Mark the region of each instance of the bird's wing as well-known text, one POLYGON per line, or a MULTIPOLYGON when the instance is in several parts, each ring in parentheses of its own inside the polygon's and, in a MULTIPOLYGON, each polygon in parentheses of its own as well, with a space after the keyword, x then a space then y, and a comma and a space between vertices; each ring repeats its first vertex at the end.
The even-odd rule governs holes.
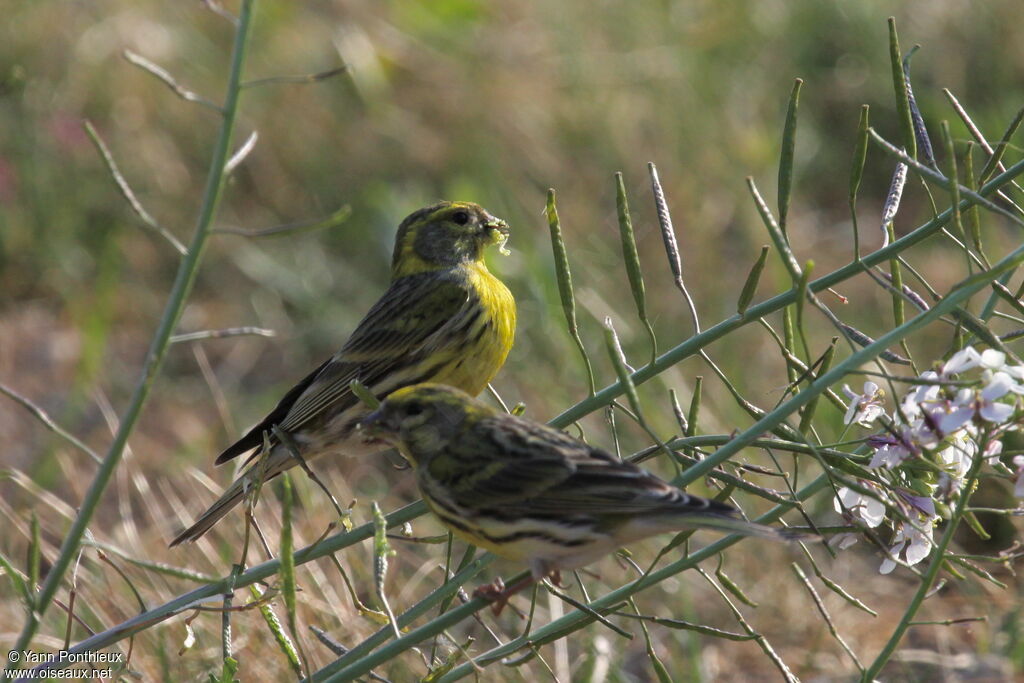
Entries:
POLYGON ((452 498, 452 502, 468 508, 478 508, 496 505, 512 505, 540 494, 571 476, 576 467, 567 453, 585 445, 553 429, 507 416, 484 418, 460 438, 453 441, 449 448, 424 465, 427 474, 452 498))
MULTIPOLYGON (((438 275, 426 273, 402 278, 394 283, 363 319, 344 346, 321 371, 307 389, 296 399, 281 426, 286 431, 294 430, 343 397, 351 404, 357 400, 350 392, 349 383, 356 378, 372 389, 382 379, 419 361, 424 354, 435 350, 446 336, 444 328, 458 322, 458 314, 469 299, 468 284, 454 279, 435 280, 438 275)), ((436 368, 424 368, 428 378, 436 368)))
POLYGON ((591 449, 590 453, 576 462, 576 468, 571 476, 537 495, 520 502, 521 515, 596 515, 602 517, 632 516, 656 513, 706 513, 729 514, 734 510, 731 506, 689 494, 631 463, 622 461, 599 449, 591 449))
POLYGON ((328 359, 286 393, 275 408, 257 425, 244 436, 226 449, 215 459, 215 464, 220 465, 262 444, 262 435, 265 430, 270 430, 273 425, 281 423, 296 400, 317 378, 322 371, 331 363, 332 359, 328 359))
POLYGON ((615 517, 652 513, 670 513, 708 512, 728 515, 733 507, 688 494, 635 465, 575 439, 553 428, 505 416, 498 416, 482 422, 470 437, 456 441, 449 452, 433 460, 431 475, 443 481, 457 503, 478 509, 505 510, 515 516, 557 516, 590 515, 615 517))
MULTIPOLYGON (((286 394, 271 413, 217 459, 219 464, 261 445, 263 432, 276 424, 286 432, 294 431, 322 413, 326 408, 340 403, 343 409, 358 402, 348 386, 352 380, 358 380, 371 389, 393 374, 413 366, 444 346, 446 340, 458 337, 447 334, 449 327, 464 323, 458 313, 466 306, 470 296, 469 284, 457 278, 439 277, 437 273, 423 273, 397 279, 365 316, 341 350, 286 394)), ((412 373, 401 383, 409 384, 428 379, 438 369, 428 366, 422 368, 424 377, 418 378, 412 373)))

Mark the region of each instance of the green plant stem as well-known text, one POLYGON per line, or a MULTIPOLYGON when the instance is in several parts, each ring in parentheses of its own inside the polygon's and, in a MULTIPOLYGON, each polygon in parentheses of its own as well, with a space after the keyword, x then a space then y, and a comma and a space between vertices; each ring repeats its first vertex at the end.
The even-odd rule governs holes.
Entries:
POLYGON ((916 139, 910 105, 907 78, 903 65, 894 16, 888 18, 889 31, 890 57, 894 88, 896 99, 896 107, 900 126, 903 136, 903 147, 907 150, 910 157, 917 158, 916 139))
MULTIPOLYGON (((857 353, 857 360, 844 362, 796 396, 769 413, 752 427, 728 444, 701 463, 686 471, 675 483, 682 485, 699 477, 743 447, 748 446, 767 431, 762 425, 779 423, 864 359, 872 358, 895 340, 943 314, 949 308, 959 304, 965 293, 962 288, 952 304, 949 297, 931 309, 927 319, 918 316, 857 353)), ((632 375, 633 381, 638 384, 649 379, 731 331, 791 304, 796 296, 794 289, 752 307, 743 315, 736 315, 677 346, 659 357, 655 364, 642 368, 632 375)), ((71 648, 71 652, 81 652, 107 646, 174 615, 192 603, 218 594, 227 589, 226 579, 217 583, 202 587, 86 640, 71 648)), ((818 291, 859 273, 862 269, 888 260, 893 252, 908 248, 937 232, 951 218, 948 210, 890 245, 808 284, 808 289, 818 291)), ((372 536, 372 525, 364 525, 352 531, 339 534, 296 553, 296 565, 322 557, 372 536)), ((583 416, 606 405, 625 391, 623 383, 617 382, 577 404, 550 421, 553 426, 564 427, 583 416)), ((238 576, 236 586, 241 587, 275 574, 280 564, 275 560, 253 568, 238 576)), ((1024 161, 1020 161, 978 191, 983 196, 994 193, 1011 179, 1024 172, 1024 161)), ((421 500, 387 516, 391 527, 415 519, 427 510, 421 500)), ((973 276, 974 288, 967 295, 979 289, 992 278, 989 270, 973 276)), ((1000 272, 1010 267, 1008 259, 1024 260, 1024 246, 1002 261, 996 268, 1000 272)), ((963 198, 962 208, 974 204, 972 198, 963 198)))
MULTIPOLYGON (((273 559, 253 567, 235 576, 230 575, 184 594, 160 606, 138 615, 107 630, 96 634, 68 649, 69 653, 74 654, 102 649, 163 621, 185 610, 222 595, 229 590, 243 588, 278 574, 281 569, 280 559, 273 559)), ((344 548, 372 537, 375 525, 371 522, 350 531, 340 533, 294 552, 294 561, 296 566, 330 555, 344 548)), ((426 505, 420 500, 386 515, 388 528, 395 528, 426 513, 426 505)), ((485 561, 478 565, 470 565, 458 575, 464 582, 486 565, 485 561), (475 568, 475 572, 467 572, 471 568, 475 568)), ((53 671, 67 666, 59 661, 38 667, 37 671, 53 671)), ((460 582, 448 581, 454 593, 460 582)))
MULTIPOLYGON (((884 152, 909 168, 915 170, 924 180, 930 180, 944 189, 949 190, 956 179, 950 179, 929 167, 922 164, 911 157, 904 151, 897 148, 881 136, 872 128, 868 129, 871 140, 884 152)), ((958 193, 972 198, 976 204, 1005 217, 1019 226, 1024 226, 1024 221, 1017 214, 994 203, 983 196, 979 196, 969 188, 958 184, 958 193)), ((964 208, 961 201, 960 212, 962 213, 964 208)))
MULTIPOLYGON (((677 560, 658 570, 645 575, 589 603, 588 608, 599 612, 603 609, 619 603, 638 592, 696 566, 701 562, 718 554, 745 538, 737 535, 731 535, 722 538, 699 550, 677 560)), ((585 626, 593 621, 593 617, 579 610, 575 610, 562 617, 530 633, 528 637, 522 636, 476 657, 474 661, 477 665, 484 665, 505 657, 527 645, 538 646, 564 636, 585 626)), ((798 500, 805 500, 828 486, 826 475, 821 475, 797 493, 798 500)), ((473 666, 469 663, 464 663, 440 678, 436 683, 451 683, 473 672, 473 666)), ((778 505, 757 519, 761 524, 777 520, 791 505, 778 505)), ((340 677, 333 680, 346 680, 340 677)))
MULTIPOLYGON (((796 300, 797 291, 789 290, 747 309, 742 315, 736 314, 690 338, 662 354, 655 361, 632 374, 633 383, 638 385, 656 376, 669 367, 695 354, 701 349, 748 323, 754 322, 791 304, 796 300)), ((865 267, 869 268, 888 261, 894 255, 934 235, 951 220, 952 211, 948 209, 923 225, 885 247, 865 256, 858 262, 852 262, 822 277, 808 283, 808 290, 817 293, 862 272, 865 267)), ((563 427, 608 404, 626 391, 622 382, 615 382, 600 390, 593 396, 579 402, 551 420, 551 425, 563 427)), ((1014 178, 1024 173, 1024 159, 1012 166, 978 191, 979 197, 987 197, 1014 178)), ((975 198, 962 193, 961 210, 980 203, 975 198)))
POLYGON ((894 652, 898 645, 935 581, 939 571, 945 562, 945 552, 964 515, 970 497, 969 493, 974 485, 985 457, 977 455, 965 480, 957 506, 934 552, 930 565, 922 577, 918 589, 889 640, 867 670, 863 672, 862 681, 872 682, 894 652))
POLYGON ((777 427, 790 414, 811 401, 854 369, 876 358, 890 346, 903 339, 912 332, 934 321, 956 309, 978 292, 988 287, 988 283, 1000 275, 1017 267, 1024 259, 1024 245, 1003 259, 992 268, 966 280, 934 306, 884 335, 873 343, 852 354, 831 370, 821 375, 804 390, 775 409, 714 453, 685 471, 677 485, 684 486, 700 478, 743 448, 751 441, 777 427))
POLYGON ((35 609, 29 613, 22 631, 12 650, 23 650, 29 645, 47 608, 53 600, 68 568, 79 550, 84 533, 122 456, 129 437, 139 417, 164 360, 173 333, 195 280, 211 224, 221 197, 224 183, 224 168, 228 157, 239 97, 242 68, 249 35, 253 0, 244 0, 235 37, 221 126, 212 157, 196 228, 187 252, 182 259, 164 311, 148 351, 142 372, 110 447, 81 504, 79 511, 35 600, 35 609))

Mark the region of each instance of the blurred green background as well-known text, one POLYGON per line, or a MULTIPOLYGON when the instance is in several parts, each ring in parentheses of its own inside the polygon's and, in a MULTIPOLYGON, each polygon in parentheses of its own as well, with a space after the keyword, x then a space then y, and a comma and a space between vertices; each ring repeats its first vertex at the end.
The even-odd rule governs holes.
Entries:
MULTIPOLYGON (((248 80, 349 66, 345 74, 311 85, 279 84, 245 90, 237 141, 256 129, 259 143, 229 182, 217 226, 253 229, 323 216, 350 204, 352 217, 335 229, 257 240, 224 234, 212 240, 180 331, 254 325, 274 329, 276 338, 247 337, 175 346, 134 438, 129 459, 169 501, 204 473, 224 484, 231 473, 212 470, 211 456, 267 411, 283 391, 339 345, 386 285, 393 230, 406 213, 439 198, 475 200, 512 224, 511 256, 490 259, 520 303, 518 342, 495 385, 507 401, 526 401, 529 414, 545 420, 586 395, 581 363, 565 331, 542 210, 546 188, 556 188, 578 296, 582 332, 603 386, 614 379, 599 331, 604 316, 612 316, 634 366, 649 354, 645 333, 636 320, 619 251, 612 173, 625 172, 654 321, 662 351, 690 336, 693 326, 667 269, 645 165, 656 162, 673 212, 688 285, 706 327, 731 314, 745 276, 767 238, 743 180, 752 175, 773 207, 782 125, 793 78, 804 78, 789 232, 796 253, 823 274, 849 260, 853 250, 847 196, 850 161, 860 105, 871 104, 871 125, 897 140, 885 18, 895 10, 903 48, 923 45, 913 62, 914 93, 933 134, 947 118, 959 143, 969 137, 941 91, 950 88, 993 142, 1022 103, 1024 60, 1020 0, 965 2, 599 1, 260 2, 246 70, 248 80)), ((0 37, 0 381, 31 398, 102 453, 117 413, 128 399, 177 265, 176 252, 133 217, 83 130, 84 118, 95 124, 145 208, 183 242, 191 235, 218 117, 183 100, 121 56, 128 49, 165 68, 186 87, 217 101, 226 77, 232 27, 197 2, 8 2, 0 37)), ((7 435, 1 461, 74 506, 93 469, 5 399, 0 402, 0 433, 7 435)), ((779 399, 786 379, 771 338, 753 326, 710 349, 745 395, 765 408, 779 399)), ((878 248, 878 220, 894 164, 871 148, 859 203, 862 249, 878 248)), ((889 296, 863 278, 844 287, 843 319, 876 336, 891 323, 889 296)), ((666 434, 675 430, 665 391, 672 387, 688 402, 694 376, 711 372, 691 359, 642 389, 654 422, 666 434)), ((136 516, 140 530, 166 535, 176 522, 153 515, 123 481, 96 526, 136 516)), ((708 380, 702 430, 724 432, 750 424, 717 382, 708 380)), ((911 257, 940 291, 960 277, 961 256, 930 243, 911 257)), ((351 494, 365 500, 386 493, 386 468, 342 464, 351 494)), ((895 229, 906 232, 931 216, 925 193, 911 183, 895 229)), ((39 496, 8 482, 7 512, 22 521, 39 496)), ((761 284, 759 299, 789 286, 774 261, 761 284)), ((940 341, 911 339, 913 348, 941 349, 940 341)), ((202 506, 191 502, 176 513, 186 519, 202 506)), ((1018 239, 992 230, 993 245, 1018 239)), ((822 323, 818 345, 834 333, 822 323)), ((167 555, 155 536, 152 552, 167 555)), ((590 434, 607 445, 606 430, 590 434)))

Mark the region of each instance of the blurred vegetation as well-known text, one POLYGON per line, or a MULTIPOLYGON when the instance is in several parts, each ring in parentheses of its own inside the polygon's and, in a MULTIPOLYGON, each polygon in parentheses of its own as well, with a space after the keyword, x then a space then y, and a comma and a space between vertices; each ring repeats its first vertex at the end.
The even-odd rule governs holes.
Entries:
MULTIPOLYGON (((394 228, 405 214, 437 198, 475 200, 513 225, 512 256, 491 261, 517 297, 521 317, 516 347, 495 385, 507 401, 526 401, 528 414, 544 420, 586 394, 585 379, 561 313, 543 210, 545 190, 555 186, 578 294, 582 330, 603 386, 615 378, 602 347, 601 321, 610 314, 634 365, 647 358, 647 336, 635 316, 619 251, 612 173, 625 173, 654 324, 663 347, 687 338, 693 329, 666 265, 644 165, 656 162, 673 212, 688 285, 705 324, 731 314, 744 279, 767 238, 743 180, 752 175, 766 197, 773 197, 787 97, 794 77, 804 78, 789 234, 795 251, 825 272, 849 260, 852 250, 847 195, 850 161, 860 104, 872 104, 871 125, 897 139, 884 19, 895 10, 904 46, 923 45, 912 65, 917 102, 930 126, 948 118, 956 141, 970 138, 941 91, 950 88, 993 142, 1020 106, 1024 58, 1019 1, 883 3, 754 1, 560 2, 463 0, 307 3, 261 0, 246 73, 248 79, 349 67, 344 74, 316 84, 274 84, 245 91, 238 140, 257 129, 259 143, 230 180, 218 225, 254 229, 322 216, 350 204, 352 218, 332 230, 256 240, 226 234, 213 239, 180 331, 254 325, 276 330, 276 339, 249 337, 176 345, 132 443, 131 468, 148 476, 179 516, 195 513, 201 472, 225 484, 230 472, 213 472, 211 457, 342 341, 386 284, 394 228)), ((19 2, 8 6, 0 37, 0 379, 28 396, 99 451, 109 439, 111 420, 130 392, 177 263, 177 254, 131 214, 82 128, 83 118, 95 124, 145 208, 183 242, 191 233, 217 119, 122 58, 127 49, 164 67, 188 89, 215 99, 223 87, 232 27, 200 4, 112 1, 101 3, 19 2)), ((1 402, 0 432, 9 435, 1 461, 75 506, 91 470, 9 402, 1 402)), ((785 384, 772 340, 752 326, 711 349, 743 393, 770 407, 785 384)), ((188 564, 161 543, 178 521, 147 510, 143 490, 123 479, 95 523, 121 545, 139 541, 163 560, 188 564)), ((859 202, 862 249, 882 243, 877 223, 894 164, 871 148, 859 202)), ((844 288, 843 319, 874 335, 891 325, 889 295, 863 277, 844 288)), ((640 388, 661 431, 675 430, 665 394, 671 386, 687 401, 694 376, 711 374, 693 358, 640 388)), ((397 475, 384 463, 339 465, 340 499, 383 497, 397 475)), ((960 256, 933 241, 914 252, 913 261, 940 290, 960 278, 960 256)), ((716 381, 705 382, 704 422, 722 432, 749 423, 716 381)), ((932 215, 925 193, 911 182, 895 230, 910 229, 932 215)), ((1021 630, 1017 612, 1004 612, 978 638, 996 639, 1021 630)), ((8 513, 36 506, 25 486, 3 483, 8 513)), ((772 263, 759 296, 789 287, 784 271, 772 263)), ((866 590, 883 594, 895 579, 868 578, 866 590)), ((201 570, 220 575, 228 564, 212 556, 201 570)), ((715 660, 723 676, 750 660, 715 660)), ((911 338, 912 349, 940 348, 935 339, 911 338)), ((65 524, 58 515, 43 522, 53 537, 65 524)), ((1008 245, 1019 237, 992 232, 987 239, 1008 245)), ((867 623, 850 638, 873 640, 867 623)), ((646 443, 638 429, 624 450, 646 443)), ((957 595, 974 608, 985 596, 957 595)), ((406 480, 391 495, 412 497, 406 480)), ((828 670, 827 664, 807 661, 808 671, 828 670)))

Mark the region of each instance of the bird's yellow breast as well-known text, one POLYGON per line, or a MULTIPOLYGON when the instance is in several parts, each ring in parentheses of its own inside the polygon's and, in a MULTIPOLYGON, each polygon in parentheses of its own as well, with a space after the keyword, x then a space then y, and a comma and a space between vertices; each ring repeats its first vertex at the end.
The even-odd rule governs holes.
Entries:
POLYGON ((504 363, 513 343, 516 320, 516 309, 513 296, 504 284, 487 269, 483 262, 473 262, 465 266, 467 278, 481 312, 465 334, 466 349, 432 380, 460 388, 475 396, 483 391, 504 363))

